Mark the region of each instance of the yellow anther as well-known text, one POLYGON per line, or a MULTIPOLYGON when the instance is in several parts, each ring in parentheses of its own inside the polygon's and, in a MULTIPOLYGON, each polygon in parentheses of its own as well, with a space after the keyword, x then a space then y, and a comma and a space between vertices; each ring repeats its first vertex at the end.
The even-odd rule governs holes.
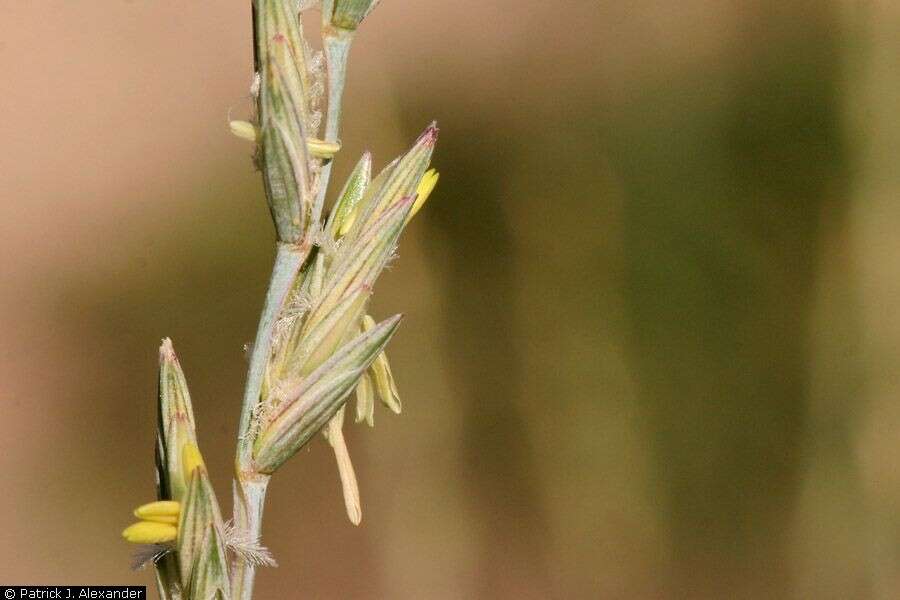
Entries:
POLYGON ((240 120, 229 121, 229 126, 232 134, 239 138, 252 142, 258 142, 259 138, 259 129, 253 124, 249 122, 240 120))
POLYGON ((309 153, 318 158, 331 159, 340 150, 341 146, 339 142, 328 142, 314 138, 308 138, 306 142, 309 153))
POLYGON ((182 453, 182 466, 186 482, 189 481, 194 470, 199 467, 203 467, 204 463, 201 455, 196 445, 192 443, 186 443, 183 448, 182 453))
POLYGON ((174 525, 145 521, 141 521, 128 526, 122 533, 123 538, 129 542, 141 544, 153 544, 173 541, 177 535, 177 529, 174 525))
MULTIPOLYGON (((314 157, 326 159, 331 159, 340 149, 342 145, 338 142, 329 142, 315 138, 309 138, 306 142, 308 152, 314 157)), ((247 121, 239 120, 234 120, 229 122, 229 126, 231 133, 237 137, 250 142, 258 143, 261 137, 259 127, 247 121)))
POLYGON ((155 517, 173 517, 177 519, 180 513, 180 503, 175 501, 157 501, 144 504, 135 509, 134 515, 141 519, 151 519, 155 517))
POLYGON ((439 174, 435 169, 431 168, 426 171, 419 183, 416 191, 417 197, 409 213, 408 220, 412 218, 422 207, 437 184, 439 178, 439 174))
POLYGON ((154 516, 148 517, 142 520, 151 522, 158 523, 173 525, 177 525, 178 523, 179 517, 175 516, 168 517, 164 516, 154 516))

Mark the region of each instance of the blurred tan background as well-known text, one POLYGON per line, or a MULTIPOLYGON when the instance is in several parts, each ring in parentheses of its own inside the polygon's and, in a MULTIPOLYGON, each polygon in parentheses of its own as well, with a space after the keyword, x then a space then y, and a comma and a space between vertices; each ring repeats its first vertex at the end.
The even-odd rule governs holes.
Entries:
MULTIPOLYGON (((347 434, 362 488, 363 526, 347 523, 331 451, 318 440, 273 481, 264 536, 282 566, 259 575, 259 598, 378 599, 567 598, 899 598, 900 586, 900 174, 900 2, 881 0, 420 1, 385 0, 360 31, 351 59, 342 150, 335 167, 339 183, 365 147, 381 166, 403 150, 433 117, 443 129, 435 160, 442 182, 401 244, 401 258, 376 289, 375 313, 408 315, 390 351, 405 407, 399 418, 380 411, 373 431, 354 426, 347 434)), ((228 513, 231 457, 245 364, 241 346, 253 337, 271 260, 273 233, 248 147, 227 133, 227 115, 246 115, 251 53, 249 1, 5 1, 0 22, 0 327, 0 474, 0 583, 152 584, 151 573, 129 571, 131 549, 118 537, 134 506, 152 498, 156 351, 161 337, 172 336, 192 389, 204 451, 228 513)))

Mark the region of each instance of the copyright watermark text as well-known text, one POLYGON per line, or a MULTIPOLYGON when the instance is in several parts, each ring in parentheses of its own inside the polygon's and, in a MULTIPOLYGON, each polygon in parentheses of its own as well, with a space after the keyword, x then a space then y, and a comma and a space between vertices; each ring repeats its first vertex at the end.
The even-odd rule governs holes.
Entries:
POLYGON ((12 586, 0 586, 0 599, 5 600, 31 599, 36 600, 124 600, 143 600, 147 598, 145 586, 12 586))

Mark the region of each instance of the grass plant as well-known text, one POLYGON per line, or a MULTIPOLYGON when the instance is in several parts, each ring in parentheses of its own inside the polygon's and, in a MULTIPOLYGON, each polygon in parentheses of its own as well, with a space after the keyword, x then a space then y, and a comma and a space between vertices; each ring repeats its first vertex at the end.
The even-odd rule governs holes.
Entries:
POLYGON ((314 3, 291 0, 253 0, 255 113, 250 121, 231 121, 231 132, 255 145, 254 160, 261 173, 276 234, 275 260, 256 337, 251 349, 236 444, 232 519, 224 520, 201 454, 189 390, 170 339, 164 340, 160 349, 156 458, 157 499, 134 510, 137 521, 122 532, 126 540, 139 544, 138 564, 152 563, 163 600, 251 600, 256 570, 276 563, 260 540, 265 498, 271 477, 300 449, 321 433, 335 454, 349 521, 358 526, 363 517, 356 477, 342 431, 347 412, 355 422, 372 425, 376 402, 399 414, 402 405, 384 349, 401 322, 400 314, 379 321, 369 315, 368 305, 376 279, 394 255, 400 235, 437 183, 437 173, 428 168, 437 137, 437 126, 429 124, 409 150, 372 177, 372 155, 364 153, 327 212, 325 206, 333 162, 340 149, 341 103, 351 46, 357 31, 378 0, 324 0, 314 3), (304 36, 303 19, 314 13, 310 8, 320 9, 322 52, 314 51, 304 36), (346 402, 355 393, 355 406, 349 410, 346 402))

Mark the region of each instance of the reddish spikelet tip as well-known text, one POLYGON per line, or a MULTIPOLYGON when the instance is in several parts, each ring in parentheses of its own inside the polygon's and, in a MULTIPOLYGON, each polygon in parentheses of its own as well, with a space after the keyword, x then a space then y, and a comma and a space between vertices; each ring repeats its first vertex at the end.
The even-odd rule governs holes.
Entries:
POLYGON ((423 144, 433 146, 437 141, 439 130, 435 121, 433 121, 420 136, 416 144, 423 144))
POLYGON ((172 342, 170 338, 163 338, 159 351, 159 356, 161 364, 167 360, 177 362, 177 358, 175 354, 172 342))

